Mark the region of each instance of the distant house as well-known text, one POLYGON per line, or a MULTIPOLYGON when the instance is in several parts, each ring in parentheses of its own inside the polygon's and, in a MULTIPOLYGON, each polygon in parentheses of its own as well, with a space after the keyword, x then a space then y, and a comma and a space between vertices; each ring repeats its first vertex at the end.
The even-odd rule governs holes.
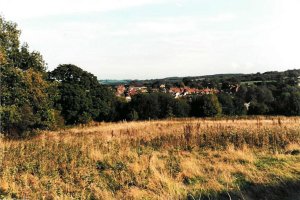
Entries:
POLYGON ((129 90, 133 92, 134 90, 134 94, 131 95, 134 95, 138 93, 147 93, 148 92, 147 87, 143 86, 139 87, 130 87, 129 90))
POLYGON ((172 87, 169 89, 169 93, 173 94, 180 93, 181 93, 181 88, 176 87, 172 87))
POLYGON ((143 86, 144 87, 136 87, 137 91, 141 93, 147 93, 148 91, 147 87, 143 86))
POLYGON ((127 102, 130 102, 132 98, 130 96, 126 96, 125 99, 127 102))
POLYGON ((149 91, 153 92, 157 92, 161 91, 157 88, 151 88, 151 90, 149 91))
POLYGON ((215 89, 205 88, 207 89, 203 89, 199 92, 202 94, 218 94, 219 92, 219 90, 215 89))
POLYGON ((198 94, 200 90, 196 88, 193 88, 185 87, 185 92, 186 90, 187 94, 198 94))
POLYGON ((163 93, 167 93, 167 90, 165 84, 161 84, 159 88, 159 91, 163 93))
POLYGON ((176 99, 182 96, 181 95, 178 91, 176 94, 175 92, 175 97, 176 99))
POLYGON ((165 88, 165 84, 161 84, 160 87, 161 88, 165 88))
POLYGON ((248 111, 250 106, 251 102, 247 102, 249 103, 244 103, 244 105, 247 111, 248 111))
POLYGON ((118 87, 117 85, 116 92, 116 96, 123 96, 125 93, 126 89, 124 85, 119 85, 118 87))
POLYGON ((176 98, 183 97, 189 95, 197 95, 212 94, 216 94, 220 92, 216 89, 210 89, 208 88, 200 90, 202 89, 200 89, 187 87, 181 88, 175 87, 173 87, 169 89, 169 93, 173 95, 176 98))
POLYGON ((137 94, 137 89, 134 87, 129 87, 128 89, 127 96, 132 96, 137 94))
POLYGON ((125 91, 123 87, 118 87, 117 92, 117 94, 120 93, 124 94, 125 98, 127 102, 131 101, 131 97, 139 93, 144 93, 148 92, 147 87, 142 87, 144 86, 140 87, 129 86, 125 88, 125 91))
MULTIPOLYGON (((168 91, 164 84, 163 84, 158 88, 152 88, 151 91, 154 92, 159 92, 168 93, 177 98, 183 97, 191 95, 196 95, 213 94, 217 94, 219 91, 216 89, 212 89, 208 88, 204 89, 200 89, 187 87, 171 87, 168 91)), ((130 101, 132 96, 133 96, 139 93, 148 93, 148 88, 144 86, 129 86, 119 85, 115 88, 116 92, 116 96, 121 96, 125 97, 127 101, 130 101)))

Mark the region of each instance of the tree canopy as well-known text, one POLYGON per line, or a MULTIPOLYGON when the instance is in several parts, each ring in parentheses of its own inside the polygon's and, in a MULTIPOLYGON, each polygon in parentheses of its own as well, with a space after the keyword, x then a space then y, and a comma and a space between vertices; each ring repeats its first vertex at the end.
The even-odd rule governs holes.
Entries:
POLYGON ((191 103, 192 113, 193 116, 200 117, 211 117, 216 116, 221 114, 222 110, 222 108, 220 104, 216 95, 214 95, 208 94, 210 95, 206 95, 194 97, 191 103))
POLYGON ((51 99, 49 96, 48 90, 51 86, 45 78, 46 71, 46 65, 41 55, 37 52, 30 52, 27 44, 20 46, 20 30, 18 30, 15 23, 7 22, 0 15, 0 43, 1 45, 0 52, 1 87, 1 104, 0 111, 2 126, 1 125, 2 131, 8 135, 14 136, 18 136, 32 129, 48 128, 52 126, 55 121, 54 116, 51 99))
POLYGON ((115 102, 115 98, 113 92, 106 87, 101 85, 93 74, 89 73, 74 65, 70 64, 66 64, 62 65, 59 65, 56 69, 49 73, 49 78, 54 82, 58 82, 59 98, 55 103, 56 108, 61 110, 62 115, 65 119, 67 124, 71 124, 86 123, 92 120, 110 120, 111 110, 115 102))

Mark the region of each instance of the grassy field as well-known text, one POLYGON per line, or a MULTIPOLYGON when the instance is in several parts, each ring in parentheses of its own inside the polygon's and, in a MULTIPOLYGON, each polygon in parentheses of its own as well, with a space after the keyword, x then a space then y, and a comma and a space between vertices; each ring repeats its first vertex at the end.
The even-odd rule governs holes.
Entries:
POLYGON ((49 132, 44 132, 33 138, 25 140, 1 140, 0 198, 55 199, 224 199, 300 199, 298 189, 300 185, 300 118, 271 117, 267 118, 260 117, 249 119, 180 119, 156 121, 113 123, 101 123, 49 132))

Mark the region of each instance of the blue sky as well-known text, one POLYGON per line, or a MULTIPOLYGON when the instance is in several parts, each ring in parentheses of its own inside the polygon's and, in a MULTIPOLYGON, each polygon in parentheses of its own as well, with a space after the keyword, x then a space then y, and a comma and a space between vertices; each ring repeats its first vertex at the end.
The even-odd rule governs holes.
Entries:
POLYGON ((48 1, 28 0, 24 1, 10 0, 0 0, 0 13, 7 19, 18 23, 19 27, 22 31, 21 39, 29 44, 30 48, 41 52, 48 65, 49 70, 54 69, 58 64, 69 63, 77 65, 103 79, 139 79, 158 78, 174 76, 190 76, 223 73, 247 73, 300 68, 299 54, 300 50, 300 27, 299 23, 300 15, 300 1, 296 0, 157 0, 89 0, 85 1, 77 0, 56 0, 48 1))

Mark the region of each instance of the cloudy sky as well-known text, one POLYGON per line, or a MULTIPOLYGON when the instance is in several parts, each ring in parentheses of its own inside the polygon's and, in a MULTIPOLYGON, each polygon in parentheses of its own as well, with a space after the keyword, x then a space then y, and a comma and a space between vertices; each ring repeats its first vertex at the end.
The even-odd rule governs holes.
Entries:
POLYGON ((48 64, 48 69, 53 70, 58 64, 72 63, 96 75, 100 79, 139 79, 158 78, 174 76, 191 76, 221 73, 244 73, 263 72, 273 70, 281 71, 287 69, 300 68, 300 0, 294 0, 85 0, 53 0, 49 1, 33 0, 0 0, 0 13, 8 20, 16 22, 22 31, 21 40, 27 42, 32 50, 40 51, 48 64))

